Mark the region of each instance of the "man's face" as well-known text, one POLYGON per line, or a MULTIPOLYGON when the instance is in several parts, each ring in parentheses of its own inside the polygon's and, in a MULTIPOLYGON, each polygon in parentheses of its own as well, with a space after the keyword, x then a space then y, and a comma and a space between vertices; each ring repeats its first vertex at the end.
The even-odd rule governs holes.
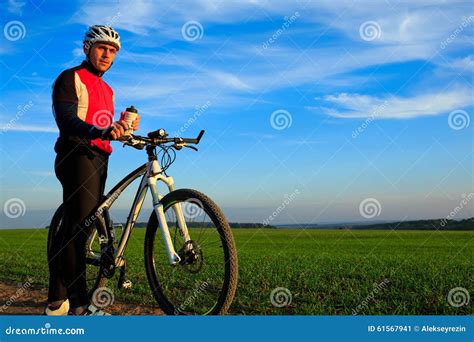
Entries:
MULTIPOLYGON (((117 51, 115 47, 111 45, 103 43, 98 42, 93 44, 90 48, 89 59, 91 63, 98 71, 103 72, 107 71, 110 67, 115 57, 117 51)), ((84 51, 87 55, 87 50, 85 46, 84 51)))

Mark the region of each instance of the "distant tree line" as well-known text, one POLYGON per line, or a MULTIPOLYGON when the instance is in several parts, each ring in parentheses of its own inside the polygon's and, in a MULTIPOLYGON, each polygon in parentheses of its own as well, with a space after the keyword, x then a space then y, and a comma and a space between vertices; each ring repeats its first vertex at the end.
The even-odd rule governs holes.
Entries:
POLYGON ((379 229, 402 230, 474 230, 474 217, 466 219, 460 220, 434 219, 436 220, 423 220, 409 221, 386 223, 373 224, 361 225, 352 225, 340 226, 339 229, 379 229))

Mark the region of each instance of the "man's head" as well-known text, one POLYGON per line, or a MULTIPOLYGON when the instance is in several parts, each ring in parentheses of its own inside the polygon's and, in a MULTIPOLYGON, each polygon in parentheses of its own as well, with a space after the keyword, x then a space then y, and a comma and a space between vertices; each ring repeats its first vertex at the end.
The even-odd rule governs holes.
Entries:
POLYGON ((120 48, 120 36, 111 26, 95 25, 88 28, 90 29, 85 33, 83 50, 91 64, 100 72, 104 72, 108 70, 112 64, 116 53, 120 48))

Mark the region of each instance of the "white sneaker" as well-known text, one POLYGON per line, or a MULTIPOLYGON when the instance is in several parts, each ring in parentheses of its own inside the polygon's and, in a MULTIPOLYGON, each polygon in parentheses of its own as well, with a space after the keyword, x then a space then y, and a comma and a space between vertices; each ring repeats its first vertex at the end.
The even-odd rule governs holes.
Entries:
POLYGON ((68 315, 69 307, 70 307, 68 299, 66 299, 57 310, 51 310, 48 305, 47 308, 46 306, 44 313, 45 315, 54 316, 63 316, 68 315))
MULTIPOLYGON (((83 313, 77 314, 77 316, 110 316, 112 315, 102 310, 91 304, 82 312, 83 313)), ((76 315, 72 312, 69 312, 69 315, 76 315)))

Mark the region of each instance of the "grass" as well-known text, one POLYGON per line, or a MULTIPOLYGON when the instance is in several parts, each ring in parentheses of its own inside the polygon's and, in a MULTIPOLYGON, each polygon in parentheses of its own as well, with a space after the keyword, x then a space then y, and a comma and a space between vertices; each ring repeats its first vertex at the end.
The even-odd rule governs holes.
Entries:
MULTIPOLYGON (((474 231, 376 231, 256 229, 234 229, 239 258, 239 285, 232 309, 232 314, 263 315, 298 314, 309 315, 359 314, 364 315, 402 315, 441 314, 450 315, 473 314, 473 303, 457 307, 450 305, 447 298, 451 288, 462 287, 474 294, 473 278, 474 272, 474 231), (272 305, 270 294, 277 287, 289 289, 292 297, 291 303, 281 308, 272 305)), ((30 277, 34 283, 47 287, 48 273, 45 250, 47 233, 46 229, 32 230, 0 230, 0 279, 23 281, 30 277)), ((116 291, 116 279, 106 285, 113 288, 115 296, 118 300, 152 305, 156 304, 148 285, 144 269, 143 248, 145 229, 136 229, 133 233, 126 252, 128 263, 128 278, 135 284, 131 291, 116 291)))

